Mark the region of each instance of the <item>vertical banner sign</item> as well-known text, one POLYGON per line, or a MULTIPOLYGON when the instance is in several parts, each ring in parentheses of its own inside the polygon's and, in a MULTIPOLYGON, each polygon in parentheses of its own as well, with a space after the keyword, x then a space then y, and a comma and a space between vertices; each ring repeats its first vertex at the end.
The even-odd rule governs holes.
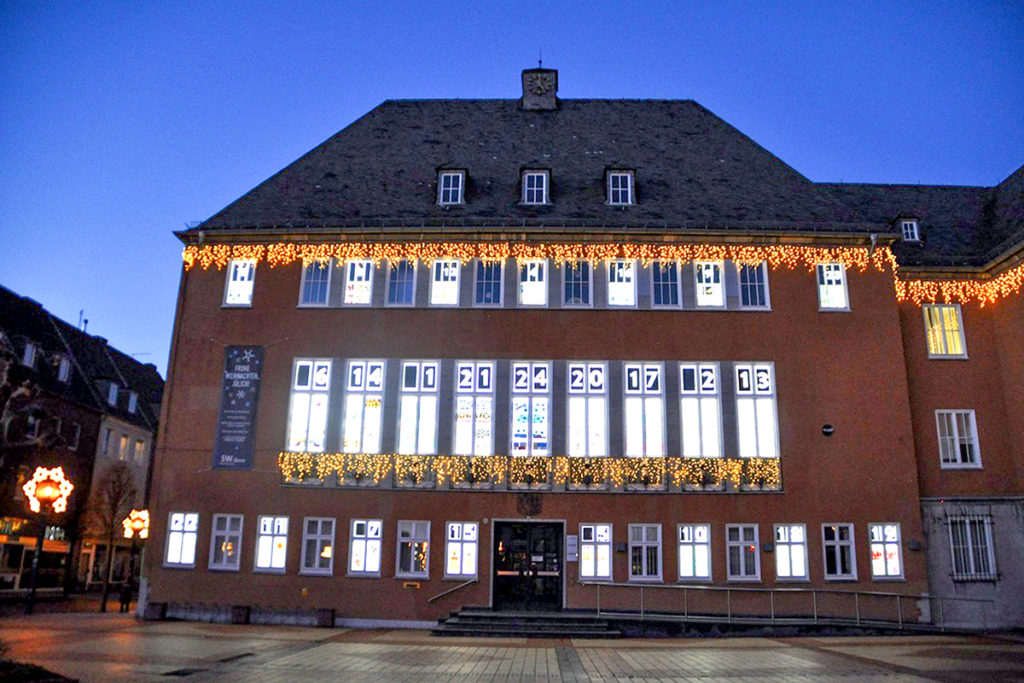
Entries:
POLYGON ((242 469, 251 469, 253 465, 254 439, 254 429, 264 351, 263 346, 230 346, 225 349, 224 371, 213 463, 213 468, 242 469))

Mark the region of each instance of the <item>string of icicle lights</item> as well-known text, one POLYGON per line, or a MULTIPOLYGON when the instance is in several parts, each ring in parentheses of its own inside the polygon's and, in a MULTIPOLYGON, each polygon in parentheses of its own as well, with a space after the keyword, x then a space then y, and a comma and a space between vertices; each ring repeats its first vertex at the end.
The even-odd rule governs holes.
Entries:
POLYGON ((741 264, 755 264, 766 261, 771 269, 804 267, 812 271, 819 263, 843 263, 848 270, 865 271, 869 268, 892 273, 897 301, 909 300, 918 305, 935 302, 989 304, 1019 292, 1024 284, 1024 264, 987 279, 935 280, 900 278, 895 257, 889 247, 824 247, 793 245, 738 245, 619 243, 585 244, 502 242, 337 242, 316 244, 282 242, 270 244, 219 244, 185 247, 182 255, 185 268, 225 268, 231 259, 251 259, 273 267, 299 262, 338 260, 371 260, 378 266, 385 262, 416 258, 429 264, 437 259, 458 260, 465 265, 473 259, 496 261, 547 258, 558 264, 577 260, 598 261, 623 258, 639 260, 645 268, 655 261, 714 261, 728 259, 741 264))

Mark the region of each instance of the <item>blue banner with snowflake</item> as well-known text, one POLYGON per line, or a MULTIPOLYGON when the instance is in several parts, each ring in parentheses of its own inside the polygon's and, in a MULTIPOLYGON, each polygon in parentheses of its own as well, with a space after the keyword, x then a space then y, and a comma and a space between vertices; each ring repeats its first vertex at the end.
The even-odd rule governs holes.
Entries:
POLYGON ((213 462, 213 468, 242 469, 251 469, 253 465, 254 441, 254 430, 263 360, 263 346, 230 346, 225 349, 224 371, 213 462))

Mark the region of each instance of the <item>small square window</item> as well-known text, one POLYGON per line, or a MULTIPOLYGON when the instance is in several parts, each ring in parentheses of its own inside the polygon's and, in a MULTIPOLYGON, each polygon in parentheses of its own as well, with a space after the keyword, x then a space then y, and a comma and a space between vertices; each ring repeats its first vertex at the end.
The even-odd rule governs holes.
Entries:
POLYGON ((618 206, 625 206, 635 204, 634 188, 634 173, 631 171, 612 171, 607 173, 607 200, 609 205, 618 206))
POLYGON ((465 175, 465 171, 443 171, 439 173, 438 186, 438 204, 442 206, 460 205, 464 203, 464 194, 463 194, 465 175))
POLYGON ((522 203, 528 205, 541 205, 549 203, 548 194, 549 171, 524 171, 522 175, 522 203))
POLYGON ((923 308, 929 358, 967 358, 960 304, 925 304, 923 308))
POLYGON ((918 220, 913 219, 904 219, 900 221, 902 237, 904 241, 920 241, 918 220))

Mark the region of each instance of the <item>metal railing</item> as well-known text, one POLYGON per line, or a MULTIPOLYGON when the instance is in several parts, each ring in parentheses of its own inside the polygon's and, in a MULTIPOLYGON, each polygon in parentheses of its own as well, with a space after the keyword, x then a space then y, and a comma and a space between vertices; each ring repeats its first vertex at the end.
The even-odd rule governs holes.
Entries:
MULTIPOLYGON (((638 591, 638 614, 641 621, 653 618, 681 618, 694 621, 725 618, 728 623, 739 621, 776 624, 806 622, 817 624, 825 622, 858 625, 893 625, 902 630, 909 622, 905 618, 904 607, 908 602, 914 608, 926 600, 928 605, 927 621, 913 620, 914 625, 928 624, 941 630, 947 630, 946 611, 942 603, 959 602, 980 605, 982 629, 987 628, 987 608, 994 604, 994 600, 946 596, 901 594, 888 592, 789 587, 777 588, 628 583, 592 581, 580 581, 579 586, 596 587, 596 610, 598 615, 637 614, 632 612, 602 610, 602 589, 623 589, 638 591), (659 609, 653 614, 647 605, 646 592, 659 590, 680 591, 682 596, 682 612, 659 609), (691 614, 690 596, 693 591, 699 594, 724 594, 724 613, 709 610, 709 600, 702 600, 700 614, 691 614), (869 616, 862 615, 862 601, 891 604, 888 613, 895 615, 895 619, 880 618, 878 609, 871 610, 869 616), (824 597, 846 605, 848 612, 839 614, 822 614, 821 603, 824 597), (768 599, 759 613, 750 614, 751 600, 747 599, 754 594, 766 594, 768 599), (743 596, 745 613, 734 614, 733 595, 743 596), (777 612, 777 600, 779 596, 787 598, 784 602, 789 606, 782 617, 777 612), (801 598, 810 600, 801 613, 792 607, 794 597, 798 603, 801 598)), ((628 605, 630 601, 616 600, 618 605, 628 605)))
POLYGON ((428 597, 428 602, 433 602, 439 599, 457 591, 465 587, 478 582, 478 578, 473 578, 429 598, 428 597))

